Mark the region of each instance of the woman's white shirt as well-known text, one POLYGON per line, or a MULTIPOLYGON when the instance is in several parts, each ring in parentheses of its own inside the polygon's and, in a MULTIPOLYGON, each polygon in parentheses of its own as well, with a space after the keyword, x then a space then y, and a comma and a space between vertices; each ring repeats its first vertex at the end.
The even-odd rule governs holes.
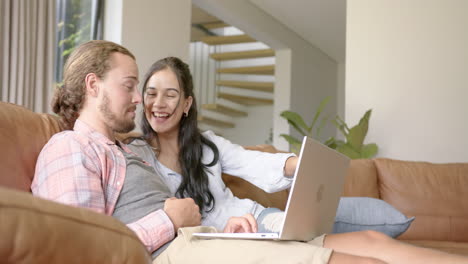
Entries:
MULTIPOLYGON (((232 143, 228 140, 215 135, 212 131, 207 131, 201 134, 213 142, 217 147, 219 151, 219 159, 216 164, 208 168, 207 174, 209 178, 209 187, 215 200, 215 208, 209 212, 203 212, 202 225, 213 226, 222 231, 228 219, 233 216, 241 216, 251 212, 257 218, 260 213, 265 207, 249 199, 240 199, 234 196, 229 188, 226 187, 222 179, 222 173, 228 174, 239 177, 248 181, 267 192, 276 192, 289 188, 292 182, 292 178, 285 177, 283 172, 285 163, 288 158, 295 155, 290 153, 268 153, 257 151, 246 150, 239 145, 232 143)), ((166 167, 158 161, 151 147, 144 140, 135 140, 128 145, 132 151, 139 155, 153 166, 161 175, 174 197, 183 177, 179 174, 166 167)), ((202 161, 204 165, 212 162, 214 154, 208 146, 204 145, 202 161)))

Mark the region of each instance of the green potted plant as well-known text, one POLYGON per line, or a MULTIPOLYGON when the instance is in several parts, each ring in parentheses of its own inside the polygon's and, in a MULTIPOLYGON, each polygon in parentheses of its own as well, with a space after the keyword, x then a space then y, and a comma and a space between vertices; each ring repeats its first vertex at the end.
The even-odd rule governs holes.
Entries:
MULTIPOLYGON (((321 131, 326 124, 329 118, 325 117, 320 118, 322 112, 326 105, 327 105, 330 98, 328 97, 321 101, 321 102, 315 113, 312 121, 310 125, 306 124, 303 118, 298 113, 291 111, 285 111, 281 112, 280 116, 284 118, 288 121, 288 124, 292 126, 297 132, 303 136, 306 136, 317 139, 320 138, 321 131)), ((302 143, 302 140, 287 134, 280 134, 280 136, 287 140, 291 147, 291 151, 298 154, 302 143)))
MULTIPOLYGON (((366 158, 372 158, 378 153, 378 145, 374 143, 365 144, 364 141, 368 131, 370 117, 373 110, 369 109, 356 125, 350 128, 339 116, 336 116, 332 123, 336 126, 343 136, 344 140, 338 139, 331 137, 324 142, 325 145, 340 152, 353 159, 366 158)), ((327 124, 328 118, 324 117, 320 118, 323 111, 329 100, 327 96, 320 104, 315 113, 312 121, 309 126, 298 113, 290 111, 283 111, 280 115, 287 120, 290 125, 301 135, 319 139, 321 130, 327 124)), ((283 134, 279 135, 287 140, 291 147, 291 151, 298 153, 300 149, 302 141, 290 135, 283 134)))

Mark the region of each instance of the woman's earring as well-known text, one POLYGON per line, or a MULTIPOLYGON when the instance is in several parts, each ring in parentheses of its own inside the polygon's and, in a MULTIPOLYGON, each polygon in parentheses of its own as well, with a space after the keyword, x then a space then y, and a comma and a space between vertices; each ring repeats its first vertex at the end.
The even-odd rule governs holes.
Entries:
POLYGON ((184 116, 187 117, 188 117, 188 112, 184 112, 184 116))

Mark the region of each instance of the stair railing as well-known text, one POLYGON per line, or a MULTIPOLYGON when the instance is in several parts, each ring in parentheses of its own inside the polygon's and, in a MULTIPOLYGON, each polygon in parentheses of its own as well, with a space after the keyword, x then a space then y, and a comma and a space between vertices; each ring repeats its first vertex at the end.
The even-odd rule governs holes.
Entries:
POLYGON ((216 52, 217 48, 216 46, 210 46, 200 42, 192 42, 190 45, 190 57, 189 64, 192 74, 195 96, 197 100, 197 105, 199 113, 203 104, 212 104, 216 103, 217 91, 216 81, 218 78, 217 69, 220 63, 210 58, 210 54, 216 52))

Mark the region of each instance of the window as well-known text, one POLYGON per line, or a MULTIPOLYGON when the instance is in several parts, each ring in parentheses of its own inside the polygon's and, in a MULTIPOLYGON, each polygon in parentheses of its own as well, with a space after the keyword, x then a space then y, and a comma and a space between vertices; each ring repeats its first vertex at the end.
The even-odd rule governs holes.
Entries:
POLYGON ((68 57, 75 47, 84 42, 95 39, 102 39, 102 34, 103 0, 56 0, 56 47, 55 70, 54 74, 56 83, 60 83, 62 81, 63 67, 68 57))

